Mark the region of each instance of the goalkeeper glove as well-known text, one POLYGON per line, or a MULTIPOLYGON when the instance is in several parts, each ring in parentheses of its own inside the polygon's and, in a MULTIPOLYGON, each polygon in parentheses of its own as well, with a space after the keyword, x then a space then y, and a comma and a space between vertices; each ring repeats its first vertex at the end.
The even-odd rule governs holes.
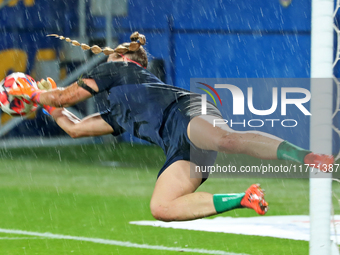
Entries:
POLYGON ((55 82, 52 78, 48 77, 47 76, 47 80, 41 79, 40 82, 37 82, 37 85, 40 90, 48 90, 46 91, 57 88, 57 86, 55 82))
MULTIPOLYGON (((55 82, 52 78, 48 77, 47 76, 47 80, 43 79, 40 80, 40 82, 37 82, 37 85, 39 89, 48 91, 53 89, 57 88, 57 86, 55 82)), ((51 115, 51 113, 57 108, 47 105, 43 105, 43 113, 47 115, 51 115)))
POLYGON ((8 93, 11 95, 16 96, 21 96, 30 100, 35 103, 39 103, 39 97, 42 92, 44 92, 38 89, 37 89, 29 84, 29 82, 24 79, 20 77, 17 80, 20 86, 19 87, 10 89, 8 93))
POLYGON ((48 77, 47 81, 43 79, 39 82, 37 84, 39 89, 37 89, 29 84, 29 82, 24 79, 19 77, 16 81, 21 85, 16 88, 11 89, 8 93, 11 95, 16 96, 22 96, 27 98, 31 100, 32 102, 40 104, 40 102, 39 98, 41 93, 47 90, 53 89, 56 88, 56 84, 52 78, 48 77))
MULTIPOLYGON (((38 81, 37 85, 39 89, 37 89, 30 85, 25 79, 19 78, 17 80, 20 85, 20 86, 16 88, 9 91, 9 94, 16 96, 19 96, 28 97, 32 102, 40 104, 40 99, 39 101, 40 95, 41 93, 47 90, 55 89, 57 87, 55 82, 52 78, 48 77, 46 82, 46 80, 42 79, 39 83, 38 81)), ((44 110, 43 111, 45 114, 50 115, 55 109, 56 108, 51 106, 45 105, 43 105, 44 110)))

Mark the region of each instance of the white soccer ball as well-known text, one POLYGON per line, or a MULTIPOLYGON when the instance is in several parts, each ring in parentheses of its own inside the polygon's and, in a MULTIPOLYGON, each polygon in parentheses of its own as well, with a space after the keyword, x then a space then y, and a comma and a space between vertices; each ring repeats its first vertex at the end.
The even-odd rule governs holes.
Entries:
POLYGON ((20 77, 28 81, 30 85, 38 89, 36 81, 33 78, 26 74, 18 72, 9 75, 4 79, 0 83, 0 107, 2 111, 12 116, 24 116, 36 110, 38 106, 36 103, 31 102, 28 98, 13 96, 8 94, 8 91, 12 88, 16 88, 20 86, 17 82, 17 79, 20 77))

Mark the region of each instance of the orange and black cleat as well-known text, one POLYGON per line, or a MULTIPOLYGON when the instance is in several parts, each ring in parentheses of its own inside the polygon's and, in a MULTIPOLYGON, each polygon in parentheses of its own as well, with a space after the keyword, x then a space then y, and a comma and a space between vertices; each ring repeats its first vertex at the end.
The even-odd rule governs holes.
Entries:
POLYGON ((310 153, 306 155, 304 159, 304 164, 307 164, 311 166, 309 167, 316 168, 317 168, 324 172, 328 172, 331 168, 332 169, 334 162, 334 158, 332 155, 318 154, 314 153, 310 153))
POLYGON ((260 184, 253 184, 246 190, 245 195, 241 201, 242 206, 247 208, 254 209, 258 214, 263 215, 268 211, 268 204, 264 199, 264 192, 265 191, 260 188, 260 184))

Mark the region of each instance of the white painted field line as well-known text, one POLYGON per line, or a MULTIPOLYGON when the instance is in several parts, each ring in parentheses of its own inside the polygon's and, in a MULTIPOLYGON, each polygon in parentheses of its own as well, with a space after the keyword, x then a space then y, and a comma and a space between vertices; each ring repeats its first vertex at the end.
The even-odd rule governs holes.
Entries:
POLYGON ((18 240, 33 239, 46 239, 42 237, 41 238, 37 237, 36 237, 0 237, 0 240, 18 240))
POLYGON ((192 248, 170 247, 154 245, 143 244, 139 244, 128 242, 112 240, 98 238, 94 238, 74 236, 56 234, 48 233, 43 233, 27 231, 20 230, 4 229, 0 229, 0 233, 4 233, 24 235, 36 236, 55 239, 64 239, 82 241, 97 243, 111 245, 126 247, 135 248, 147 249, 156 250, 160 250, 175 251, 186 252, 206 254, 229 255, 246 255, 248 254, 233 253, 217 250, 196 249, 192 248))

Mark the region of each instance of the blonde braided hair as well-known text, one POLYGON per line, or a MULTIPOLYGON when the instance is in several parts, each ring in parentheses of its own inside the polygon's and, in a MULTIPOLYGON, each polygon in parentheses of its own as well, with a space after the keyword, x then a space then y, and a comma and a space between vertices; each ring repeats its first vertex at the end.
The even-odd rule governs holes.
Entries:
POLYGON ((113 49, 109 47, 101 48, 97 45, 90 46, 86 44, 82 43, 79 43, 78 41, 70 39, 70 38, 62 36, 55 34, 50 34, 46 36, 51 37, 55 37, 70 43, 75 46, 80 46, 84 51, 89 50, 91 50, 94 54, 98 54, 102 52, 106 55, 109 55, 114 53, 121 54, 132 54, 136 52, 141 49, 143 50, 143 55, 145 52, 145 56, 146 57, 142 57, 142 61, 145 62, 145 58, 146 58, 146 63, 141 63, 145 68, 147 65, 147 58, 145 50, 141 46, 141 45, 145 45, 146 41, 146 39, 144 35, 137 32, 135 32, 131 34, 130 38, 131 42, 129 43, 124 43, 119 45, 114 49, 113 49))

